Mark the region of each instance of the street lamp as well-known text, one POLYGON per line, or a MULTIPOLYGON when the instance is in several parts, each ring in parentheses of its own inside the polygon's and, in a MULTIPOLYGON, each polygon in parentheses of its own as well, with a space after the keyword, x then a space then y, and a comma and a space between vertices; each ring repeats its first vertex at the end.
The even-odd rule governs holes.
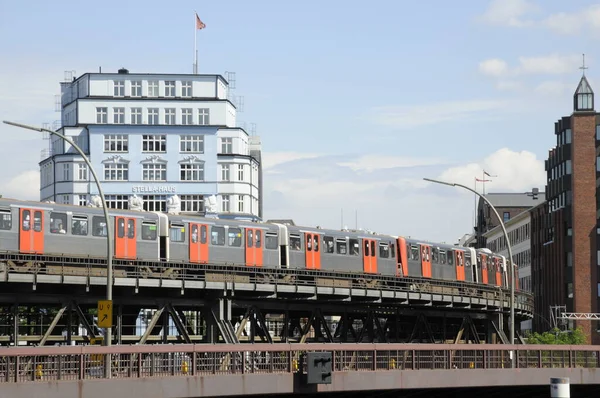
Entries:
MULTIPOLYGON (((42 132, 46 132, 57 136, 65 141, 73 147, 79 154, 87 165, 95 181, 101 200, 106 223, 107 243, 107 277, 106 296, 107 300, 112 301, 113 258, 112 250, 113 246, 113 238, 111 225, 105 198, 100 182, 89 159, 80 147, 73 142, 70 138, 58 132, 43 128, 7 121, 2 121, 6 124, 26 129, 42 132)), ((110 347, 111 343, 112 332, 111 327, 107 327, 105 334, 105 345, 110 347)), ((106 377, 111 378, 111 366, 110 355, 106 355, 106 377)))
POLYGON ((515 324, 514 315, 515 275, 514 270, 512 250, 509 237, 506 230, 503 220, 495 208, 487 198, 476 191, 464 185, 456 183, 450 183, 426 178, 422 178, 426 181, 450 186, 463 188, 474 193, 484 200, 488 204, 495 214, 499 221, 506 241, 510 263, 510 273, 511 277, 510 296, 510 344, 514 344, 515 324))

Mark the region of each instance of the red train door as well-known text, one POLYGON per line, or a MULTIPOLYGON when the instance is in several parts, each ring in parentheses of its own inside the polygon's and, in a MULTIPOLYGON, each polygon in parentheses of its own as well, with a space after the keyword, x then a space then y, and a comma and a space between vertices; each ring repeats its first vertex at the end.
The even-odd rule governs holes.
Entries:
POLYGON ((454 253, 455 257, 456 273, 457 280, 461 281, 465 281, 465 277, 464 258, 464 252, 457 249, 454 253))
POLYGON ((502 264, 499 258, 494 258, 493 260, 496 273, 495 275, 496 283, 497 286, 502 286, 502 264))
POLYGON ((19 246, 21 252, 39 254, 43 253, 44 249, 44 215, 42 210, 22 208, 20 210, 19 246))
POLYGON ((488 267, 487 262, 488 262, 486 254, 481 254, 481 269, 482 279, 481 283, 486 284, 488 284, 488 267))
POLYGON ((406 242, 405 238, 400 237, 397 239, 397 243, 398 251, 397 256, 398 264, 396 274, 398 276, 404 276, 404 277, 408 276, 408 258, 406 242))
POLYGON ((363 239, 363 268, 365 273, 377 273, 376 243, 375 240, 367 239, 363 239))
POLYGON ((249 266, 259 266, 259 267, 263 265, 263 241, 262 230, 258 229, 246 228, 246 265, 249 266))
POLYGON ((116 230, 115 233, 115 258, 134 259, 137 257, 136 250, 136 219, 119 216, 115 217, 116 230))
POLYGON ((421 244, 420 246, 421 254, 422 272, 422 276, 425 277, 431 278, 431 246, 421 244))
POLYGON ((305 233, 305 243, 306 269, 321 269, 320 248, 320 236, 317 234, 305 233))
POLYGON ((190 262, 195 263, 208 263, 209 259, 209 248, 207 234, 208 236, 208 225, 191 223, 190 222, 189 251, 190 262))

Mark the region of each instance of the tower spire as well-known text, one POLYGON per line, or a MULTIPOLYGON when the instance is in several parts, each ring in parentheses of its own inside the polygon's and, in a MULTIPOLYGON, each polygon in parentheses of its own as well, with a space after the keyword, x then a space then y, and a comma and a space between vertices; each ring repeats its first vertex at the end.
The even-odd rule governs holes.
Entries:
POLYGON ((583 60, 582 61, 582 66, 578 68, 582 70, 582 75, 585 76, 585 70, 589 68, 585 66, 585 55, 583 52, 582 56, 583 60))

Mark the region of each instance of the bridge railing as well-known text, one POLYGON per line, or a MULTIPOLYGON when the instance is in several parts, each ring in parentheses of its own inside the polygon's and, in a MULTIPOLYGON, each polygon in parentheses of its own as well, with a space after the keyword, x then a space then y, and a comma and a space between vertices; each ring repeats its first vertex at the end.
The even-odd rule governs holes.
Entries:
POLYGON ((322 351, 333 352, 333 371, 340 372, 464 369, 510 369, 512 354, 515 358, 515 367, 520 368, 600 368, 600 346, 539 346, 416 344, 275 344, 254 344, 250 345, 152 345, 100 347, 96 346, 30 347, 0 348, 0 383, 95 379, 104 378, 105 355, 111 355, 112 378, 175 377, 210 375, 236 375, 262 373, 297 373, 306 371, 305 354, 309 352, 322 351))

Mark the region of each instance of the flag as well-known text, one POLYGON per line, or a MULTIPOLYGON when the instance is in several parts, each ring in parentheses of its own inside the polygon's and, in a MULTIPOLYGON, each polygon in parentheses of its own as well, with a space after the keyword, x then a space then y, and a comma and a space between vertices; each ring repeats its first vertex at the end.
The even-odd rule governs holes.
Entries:
POLYGON ((484 170, 483 171, 483 172, 486 176, 491 177, 492 177, 489 173, 484 170))
POLYGON ((204 29, 206 26, 200 19, 196 12, 196 29, 199 30, 204 29))
POLYGON ((490 182, 493 180, 484 180, 476 178, 474 179, 478 182, 490 182))

